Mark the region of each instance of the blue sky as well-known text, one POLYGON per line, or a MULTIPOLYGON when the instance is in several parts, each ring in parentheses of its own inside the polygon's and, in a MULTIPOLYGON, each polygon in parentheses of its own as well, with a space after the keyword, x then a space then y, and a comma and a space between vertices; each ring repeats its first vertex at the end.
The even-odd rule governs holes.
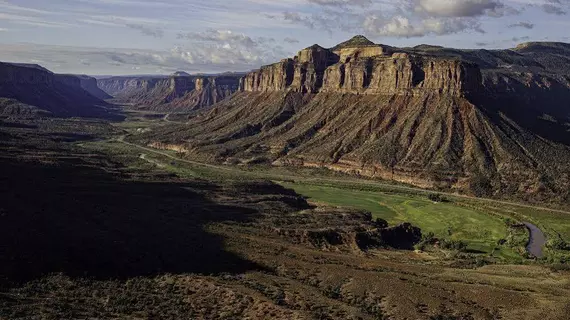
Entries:
POLYGON ((195 73, 212 73, 228 71, 247 71, 292 55, 300 49, 317 43, 327 48, 358 34, 363 34, 375 42, 398 46, 411 46, 423 43, 463 48, 510 48, 521 42, 534 41, 555 41, 570 42, 570 0, 306 0, 156 0, 0 0, 0 60, 41 64, 54 72, 116 75, 121 74, 166 74, 179 70, 195 73))

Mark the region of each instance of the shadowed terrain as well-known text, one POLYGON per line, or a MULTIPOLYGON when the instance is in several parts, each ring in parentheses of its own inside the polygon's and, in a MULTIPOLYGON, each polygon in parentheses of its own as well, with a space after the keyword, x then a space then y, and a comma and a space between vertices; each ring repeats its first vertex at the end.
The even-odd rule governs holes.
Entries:
POLYGON ((240 318, 309 319, 547 319, 565 319, 568 313, 568 272, 552 270, 540 265, 491 265, 474 267, 467 252, 443 260, 427 253, 392 248, 410 249, 421 237, 420 230, 408 224, 390 227, 381 219, 373 221, 369 212, 311 203, 294 192, 271 182, 247 179, 228 180, 224 183, 177 176, 129 152, 105 152, 89 147, 88 141, 118 135, 120 131, 102 121, 32 120, 0 123, 2 177, 0 214, 0 317, 10 319, 102 318, 182 319, 240 318))

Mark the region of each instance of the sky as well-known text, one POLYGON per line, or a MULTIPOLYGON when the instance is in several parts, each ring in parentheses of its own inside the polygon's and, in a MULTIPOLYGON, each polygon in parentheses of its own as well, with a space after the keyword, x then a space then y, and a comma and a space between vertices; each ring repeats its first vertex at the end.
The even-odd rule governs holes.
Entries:
POLYGON ((331 47, 358 34, 364 35, 374 42, 395 46, 411 46, 429 44, 460 48, 511 48, 522 42, 535 41, 549 41, 570 42, 570 0, 203 0, 0 0, 0 61, 39 64, 57 73, 80 73, 96 75, 169 74, 179 70, 191 73, 217 73, 229 71, 248 71, 293 55, 301 49, 317 43, 324 47, 331 47))

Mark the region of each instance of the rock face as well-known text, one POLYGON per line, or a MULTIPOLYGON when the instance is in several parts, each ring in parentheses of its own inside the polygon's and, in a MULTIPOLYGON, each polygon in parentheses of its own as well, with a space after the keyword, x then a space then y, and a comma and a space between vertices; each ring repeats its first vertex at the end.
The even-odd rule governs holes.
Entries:
POLYGON ((100 79, 97 80, 97 84, 99 88, 111 96, 116 97, 126 96, 134 92, 142 90, 149 90, 156 86, 157 82, 164 80, 165 77, 127 77, 115 77, 100 79))
POLYGON ((481 87, 481 73, 477 65, 456 59, 427 57, 411 53, 399 52, 391 53, 394 49, 389 49, 385 46, 369 44, 363 47, 356 46, 357 41, 348 41, 332 49, 325 49, 317 45, 301 50, 294 59, 286 59, 273 65, 263 67, 259 70, 248 74, 242 81, 241 90, 248 92, 266 92, 286 90, 305 93, 336 92, 360 94, 385 95, 396 94, 401 95, 417 92, 435 92, 457 96, 462 96, 469 93, 476 93, 481 87))
POLYGON ((111 96, 99 88, 97 84, 97 80, 96 78, 85 75, 78 75, 77 77, 79 78, 80 82, 80 86, 86 91, 92 95, 98 98, 103 100, 112 98, 112 96, 111 96))
POLYGON ((101 99, 92 95, 82 87, 82 79, 74 75, 65 75, 55 74, 40 66, 36 65, 6 63, 0 62, 0 98, 5 99, 1 113, 8 115, 29 115, 31 110, 39 110, 44 114, 58 116, 114 117, 101 107, 107 105, 101 99))
POLYGON ((116 98, 119 102, 132 104, 136 109, 162 111, 191 111, 206 107, 223 100, 238 90, 241 75, 199 76, 191 76, 184 72, 177 72, 169 77, 115 77, 98 80, 98 85, 102 90, 116 98))
POLYGON ((314 46, 300 51, 297 56, 249 73, 241 81, 240 92, 214 106, 211 111, 191 120, 189 125, 167 127, 138 137, 142 142, 160 146, 173 146, 203 160, 245 164, 263 162, 275 165, 323 167, 343 172, 399 181, 423 187, 468 192, 479 196, 563 201, 570 202, 570 44, 552 43, 533 43, 506 50, 462 50, 423 45, 410 48, 398 48, 374 44, 360 36, 330 49, 314 46))

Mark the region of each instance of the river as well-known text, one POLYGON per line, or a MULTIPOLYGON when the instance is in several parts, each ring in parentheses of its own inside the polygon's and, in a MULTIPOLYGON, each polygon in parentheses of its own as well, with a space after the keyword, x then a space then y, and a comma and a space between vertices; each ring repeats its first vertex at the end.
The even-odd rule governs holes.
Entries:
POLYGON ((543 255, 542 251, 543 247, 546 243, 546 238, 543 232, 536 226, 530 223, 526 222, 525 221, 525 225, 529 231, 529 241, 526 248, 529 253, 537 258, 541 258, 543 255))

